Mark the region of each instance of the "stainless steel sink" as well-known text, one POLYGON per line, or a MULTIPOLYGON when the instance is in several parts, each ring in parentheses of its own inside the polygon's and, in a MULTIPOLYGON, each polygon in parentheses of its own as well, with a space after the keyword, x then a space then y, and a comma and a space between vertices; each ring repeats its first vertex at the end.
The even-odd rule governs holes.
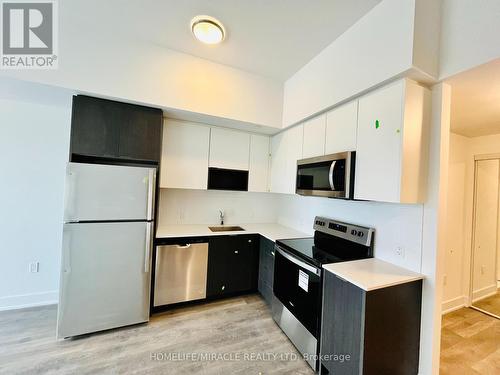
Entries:
POLYGON ((208 228, 213 232, 233 231, 244 231, 244 229, 242 227, 238 226, 212 226, 208 228))

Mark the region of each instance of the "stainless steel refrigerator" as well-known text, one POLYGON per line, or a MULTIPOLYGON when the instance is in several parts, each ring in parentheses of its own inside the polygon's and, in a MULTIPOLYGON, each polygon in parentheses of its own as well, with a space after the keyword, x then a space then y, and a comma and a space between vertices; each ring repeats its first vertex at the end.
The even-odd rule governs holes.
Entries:
POLYGON ((57 338, 64 338, 149 321, 151 254, 153 242, 155 188, 156 168, 148 168, 76 163, 69 163, 67 168, 64 222, 59 303, 58 309, 57 338))

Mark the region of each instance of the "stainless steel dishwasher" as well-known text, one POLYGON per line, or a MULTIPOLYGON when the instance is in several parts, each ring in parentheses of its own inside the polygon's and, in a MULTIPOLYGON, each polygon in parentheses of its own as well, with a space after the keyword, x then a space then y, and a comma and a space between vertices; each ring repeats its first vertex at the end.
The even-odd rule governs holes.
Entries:
POLYGON ((156 252, 154 295, 154 307, 199 299, 206 298, 207 271, 208 255, 208 242, 201 243, 192 243, 186 244, 158 246, 156 252))

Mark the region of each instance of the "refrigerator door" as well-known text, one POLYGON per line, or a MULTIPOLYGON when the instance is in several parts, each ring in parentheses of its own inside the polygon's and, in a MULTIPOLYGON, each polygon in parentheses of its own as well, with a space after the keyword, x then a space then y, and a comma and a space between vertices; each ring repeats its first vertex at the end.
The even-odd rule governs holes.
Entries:
POLYGON ((153 220, 154 194, 156 168, 150 168, 74 163, 69 163, 67 168, 66 183, 65 222, 92 221, 135 220, 153 220))
POLYGON ((152 222, 123 222, 121 223, 87 223, 65 224, 63 235, 63 245, 59 305, 58 311, 57 338, 63 338, 149 321, 149 312, 152 234, 152 222))

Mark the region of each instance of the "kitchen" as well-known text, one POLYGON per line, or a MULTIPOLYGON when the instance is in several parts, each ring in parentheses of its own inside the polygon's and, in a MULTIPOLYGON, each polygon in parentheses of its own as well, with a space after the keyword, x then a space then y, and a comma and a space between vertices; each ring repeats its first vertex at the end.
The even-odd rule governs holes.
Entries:
MULTIPOLYGON (((15 332, 38 322, 53 336, 45 348, 52 356, 14 361, 23 352, 11 346, 1 366, 10 372, 25 372, 31 365, 47 373, 63 362, 62 372, 79 369, 83 360, 67 351, 92 342, 95 361, 86 370, 104 373, 134 368, 138 371, 176 371, 176 365, 188 372, 291 372, 347 373, 351 368, 398 373, 433 373, 439 370, 439 282, 438 236, 441 172, 439 159, 446 156, 439 127, 446 126, 446 113, 434 110, 446 102, 447 88, 436 79, 435 39, 427 40, 414 2, 383 0, 359 10, 347 26, 298 65, 284 84, 218 63, 217 48, 233 45, 238 26, 220 15, 222 41, 198 60, 187 52, 167 51, 131 39, 127 64, 109 65, 113 49, 126 53, 119 42, 105 45, 111 36, 97 33, 113 8, 104 7, 93 31, 104 39, 91 48, 70 31, 84 21, 75 15, 88 12, 84 4, 61 5, 61 48, 70 40, 83 47, 52 72, 14 71, 2 74, 1 116, 6 130, 3 147, 9 155, 22 148, 29 154, 19 162, 24 175, 11 163, 1 164, 4 171, 16 177, 15 182, 1 187, 16 200, 2 202, 20 223, 31 216, 14 207, 22 191, 17 186, 32 186, 23 203, 34 215, 25 225, 33 231, 23 236, 17 225, 6 237, 5 247, 19 248, 15 255, 6 252, 3 276, 1 327, 8 344, 17 341, 15 332), (285 355, 276 361, 171 359, 167 354, 270 353, 285 355), (363 76, 366 63, 355 54, 361 50, 382 58, 392 43, 406 43, 414 32, 417 39, 363 76), (402 21, 375 32, 367 32, 400 11, 402 21), (75 61, 89 51, 99 52, 103 60, 80 65, 75 61), (36 238, 48 238, 40 251, 32 251, 36 238), (110 341, 125 340, 115 355, 110 341), (382 353, 397 353, 408 360, 396 361, 382 353), (201 329, 199 342, 188 332, 201 329), (20 325, 11 324, 17 310, 20 325), (40 130, 35 123, 52 124, 40 130), (100 247, 112 250, 105 256, 100 247), (156 60, 146 58, 158 52, 156 60), (106 362, 106 352, 114 359, 106 362)), ((186 34, 197 47, 194 16, 204 13, 179 6, 176 10, 190 15, 186 34)), ((426 28, 443 28, 437 20, 435 25, 426 17, 426 28)), ((26 343, 27 350, 36 350, 39 340, 26 343)), ((200 19, 217 27, 216 18, 200 19)), ((300 4, 288 11, 300 13, 300 4)), ((125 12, 139 12, 132 5, 125 12)))

